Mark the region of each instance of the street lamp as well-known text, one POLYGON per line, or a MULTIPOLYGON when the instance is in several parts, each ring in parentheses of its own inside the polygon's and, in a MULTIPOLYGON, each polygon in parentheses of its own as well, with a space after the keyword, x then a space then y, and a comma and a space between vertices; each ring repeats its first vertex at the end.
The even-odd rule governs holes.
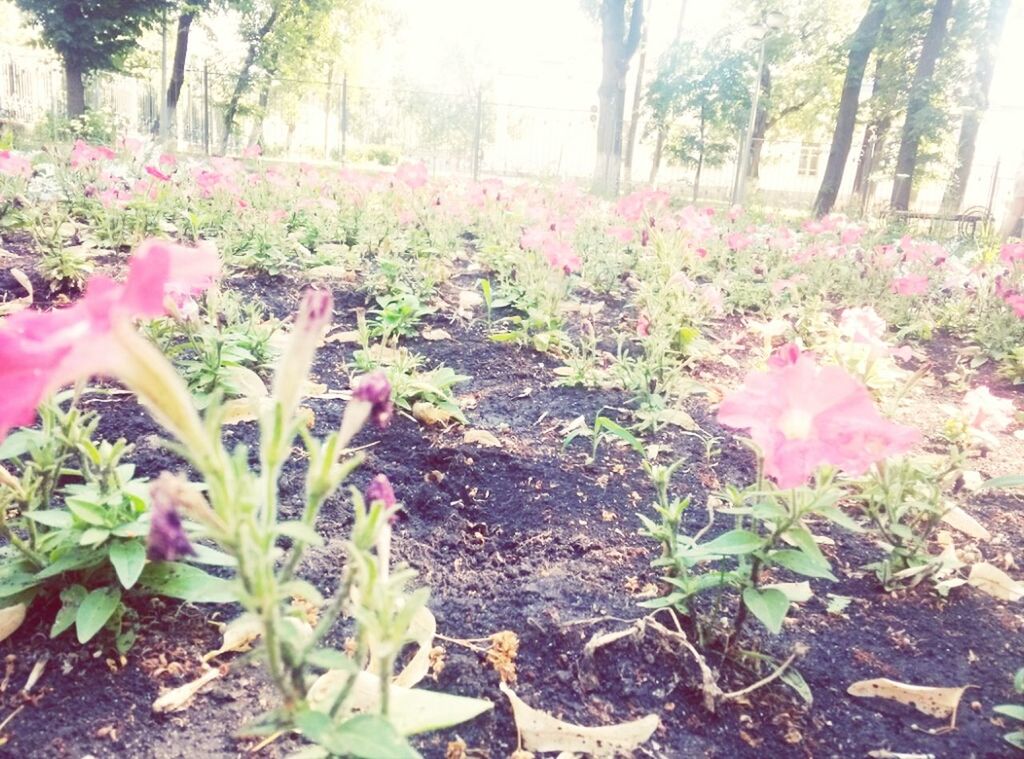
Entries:
POLYGON ((745 200, 746 187, 751 158, 753 135, 755 130, 761 90, 761 83, 764 72, 767 40, 771 32, 779 30, 784 25, 785 17, 780 11, 770 11, 763 16, 762 23, 755 27, 760 37, 760 44, 757 71, 751 103, 750 116, 740 156, 737 165, 737 171, 732 199, 733 204, 743 204, 745 200))

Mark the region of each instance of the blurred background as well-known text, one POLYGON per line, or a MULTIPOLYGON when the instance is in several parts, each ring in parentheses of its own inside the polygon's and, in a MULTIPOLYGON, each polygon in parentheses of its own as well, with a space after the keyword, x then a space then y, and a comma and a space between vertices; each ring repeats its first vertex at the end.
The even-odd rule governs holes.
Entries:
POLYGON ((1024 44, 1024 0, 390 0, 118 0, 21 0, 0 3, 6 23, 0 31, 0 135, 14 148, 80 136, 107 144, 128 137, 201 154, 236 154, 259 149, 265 157, 375 167, 418 159, 433 173, 477 178, 503 176, 579 181, 609 195, 648 184, 671 187, 705 203, 749 202, 773 208, 864 214, 903 211, 931 214, 1000 213, 1009 199, 1024 151, 1024 44), (118 13, 103 19, 103 6, 118 6, 118 13))

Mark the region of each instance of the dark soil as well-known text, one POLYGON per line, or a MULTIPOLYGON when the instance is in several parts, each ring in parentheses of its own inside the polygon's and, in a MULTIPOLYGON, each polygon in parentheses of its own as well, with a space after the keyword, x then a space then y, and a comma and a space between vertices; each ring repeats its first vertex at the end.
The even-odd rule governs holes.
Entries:
MULTIPOLYGON (((629 400, 623 393, 554 387, 553 358, 489 341, 479 325, 434 319, 455 337, 445 342, 409 341, 408 347, 473 378, 456 392, 476 403, 467 413, 472 426, 496 433, 501 449, 463 444, 463 429, 429 430, 402 416, 385 432, 366 430, 360 443, 375 443, 355 481, 360 486, 377 471, 387 473, 406 508, 395 530, 395 558, 412 563, 430 589, 440 632, 451 638, 477 638, 510 629, 520 638, 516 692, 530 704, 576 724, 606 724, 658 713, 663 725, 637 755, 665 757, 856 757, 877 749, 951 757, 997 757, 1011 754, 991 716, 993 705, 1012 701, 1011 672, 1024 663, 1021 613, 981 594, 956 591, 945 601, 924 589, 887 595, 861 566, 877 554, 863 538, 818 526, 837 543, 830 551, 839 583, 812 582, 817 595, 795 612, 779 639, 760 641, 765 650, 783 659, 798 641, 809 649, 797 666, 815 695, 810 708, 785 686, 774 684, 712 714, 702 706, 697 669, 685 653, 652 632, 605 646, 588 659, 583 646, 593 634, 615 630, 646 613, 637 603, 657 575, 649 566, 659 547, 638 534, 637 511, 648 512, 653 493, 634 453, 608 443, 591 464, 589 442, 581 439, 563 450, 564 425, 582 414, 590 424, 602 408, 623 409, 629 400), (965 694, 955 730, 939 736, 923 732, 941 723, 909 709, 846 696, 846 687, 856 680, 882 676, 923 685, 978 686, 965 694), (825 612, 829 593, 853 598, 842 616, 825 612)), ((69 634, 48 640, 52 610, 34 607, 28 623, 0 647, 11 674, 2 685, 4 757, 215 757, 240 755, 254 743, 232 735, 242 724, 274 704, 274 695, 251 665, 241 664, 177 715, 154 716, 149 707, 162 690, 195 678, 201 655, 220 644, 215 622, 230 619, 238 610, 138 598, 139 640, 122 662, 110 653, 109 640, 79 647, 69 634), (45 675, 27 696, 18 693, 35 662, 48 656, 45 675)), ((491 758, 507 757, 517 746, 514 723, 495 671, 478 652, 445 642, 445 667, 430 688, 491 699, 495 710, 470 723, 418 740, 426 757, 441 757, 456 735, 491 758)), ((703 526, 707 493, 721 482, 750 478, 751 459, 698 401, 690 412, 705 431, 722 439, 721 454, 709 461, 699 438, 665 430, 652 438, 687 462, 675 479, 676 491, 694 497, 686 528, 703 526)), ((182 465, 156 445, 159 430, 131 399, 102 400, 102 434, 135 442, 133 461, 150 477, 182 465)), ((325 591, 332 590, 339 573, 339 546, 349 526, 344 500, 338 497, 324 509, 320 525, 327 544, 309 555, 301 574, 325 591)), ((228 285, 264 302, 274 315, 286 318, 296 303, 300 288, 283 278, 232 279, 228 285)), ((316 377, 333 389, 345 388, 350 346, 331 342, 317 358, 316 377)), ((990 496, 975 503, 979 519, 994 521, 1021 508, 1020 499, 990 496)), ((293 463, 281 478, 286 510, 298 511, 303 469, 293 463)), ((342 402, 310 399, 319 434, 337 425, 342 402)), ((336 324, 352 326, 363 295, 338 288, 336 324)), ((227 432, 231 442, 255 443, 254 425, 242 424, 227 432)), ((291 746, 279 741, 262 755, 284 755, 291 746)), ((723 685, 736 689, 751 681, 732 674, 723 685)), ((1020 535, 1001 549, 1020 555, 1020 535)))

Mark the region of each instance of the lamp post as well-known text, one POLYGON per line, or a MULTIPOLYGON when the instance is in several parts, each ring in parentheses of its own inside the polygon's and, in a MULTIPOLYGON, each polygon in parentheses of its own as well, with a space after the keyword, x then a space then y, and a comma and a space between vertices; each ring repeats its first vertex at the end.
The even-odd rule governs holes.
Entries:
POLYGON ((784 15, 777 11, 770 11, 765 15, 761 24, 756 28, 761 32, 757 71, 751 102, 750 116, 737 166, 737 171, 732 199, 733 204, 743 204, 745 200, 747 180, 750 166, 753 138, 759 105, 762 81, 766 59, 766 45, 770 33, 781 28, 784 21, 784 15))

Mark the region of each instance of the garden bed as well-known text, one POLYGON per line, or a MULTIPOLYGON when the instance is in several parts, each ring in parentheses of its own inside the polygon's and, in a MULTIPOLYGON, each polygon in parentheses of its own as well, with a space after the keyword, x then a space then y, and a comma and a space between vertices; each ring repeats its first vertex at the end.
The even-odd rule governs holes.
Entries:
MULTIPOLYGON (((366 429, 353 441, 367 456, 351 482, 362 490, 373 473, 385 472, 404 507, 393 529, 392 558, 416 568, 439 628, 432 668, 421 687, 491 700, 495 709, 467 723, 412 739, 425 757, 505 757, 518 748, 516 724, 485 637, 512 631, 519 646, 503 676, 525 702, 574 724, 605 725, 657 714, 661 724, 636 756, 864 756, 873 751, 956 757, 1007 756, 1012 749, 1001 738, 1014 725, 993 715, 993 706, 1014 702, 1011 672, 1024 662, 1021 606, 963 585, 941 597, 928 582, 888 592, 864 565, 880 558, 875 540, 818 521, 813 526, 837 581, 813 581, 814 595, 793 608, 777 637, 749 623, 746 643, 781 661, 793 652, 812 704, 778 680, 708 711, 697 661, 663 627, 637 621, 651 613, 639 604, 663 594, 662 572, 651 566, 662 547, 638 531, 656 495, 639 454, 615 436, 604 439, 593 458, 590 438, 566 439, 601 415, 627 426, 634 420, 634 394, 620 387, 568 387, 559 383, 566 361, 557 352, 495 341, 480 302, 459 300, 482 277, 474 239, 463 239, 431 306, 402 345, 425 358, 425 369, 443 365, 469 377, 454 392, 468 423, 427 425, 400 413, 387 430, 366 429), (852 682, 881 677, 924 686, 967 686, 952 728, 907 706, 847 695, 852 682), (588 640, 633 626, 633 632, 593 649, 588 640), (494 437, 466 443, 466 429, 490 431, 494 437)), ((261 742, 233 735, 239 726, 275 705, 277 695, 259 667, 231 654, 218 660, 232 671, 205 688, 183 712, 156 715, 150 707, 162 692, 200 676, 202 655, 220 646, 219 624, 238 616, 238 605, 200 605, 140 594, 128 601, 138 615, 136 641, 122 656, 103 635, 80 647, 71 634, 48 637, 57 603, 33 603, 26 623, 1 646, 6 662, 1 756, 239 756, 261 742), (46 667, 27 695, 20 688, 40 661, 46 667)), ((684 461, 671 482, 673 492, 693 497, 681 531, 693 535, 707 523, 706 502, 727 483, 745 486, 756 480, 755 456, 715 416, 717 401, 763 361, 753 315, 740 313, 712 321, 704 332, 730 361, 695 358, 685 369, 705 390, 675 403, 694 425, 662 424, 641 434, 645 447, 658 446, 663 462, 684 461)), ((964 341, 944 334, 920 343, 899 364, 923 379, 895 411, 895 418, 923 429, 922 448, 936 450, 944 405, 959 403, 964 341)), ((255 274, 240 267, 223 285, 283 321, 293 314, 309 279, 333 292, 333 331, 357 330, 357 310, 375 305, 356 280, 327 273, 255 274)), ((156 478, 163 470, 186 471, 186 463, 160 447, 161 429, 131 395, 86 393, 81 408, 100 412, 99 438, 130 440, 137 476, 156 478)), ((1024 551, 1024 501, 1012 492, 957 488, 956 501, 991 531, 990 540, 957 547, 1018 575, 1024 551)), ((563 332, 576 340, 595 327, 603 351, 615 352, 614 332, 632 332, 637 313, 625 272, 614 292, 579 291, 577 301, 603 308, 566 315, 563 332)), ((339 582, 351 516, 344 491, 329 499, 316 525, 325 545, 309 549, 298 573, 327 595, 339 582)), ((20 268, 35 285, 37 308, 60 304, 47 294, 32 241, 13 233, 5 238, 0 293, 13 298, 24 294, 9 269, 20 268)), ((311 379, 331 390, 345 390, 357 343, 329 339, 317 352, 311 379)), ((971 465, 985 478, 1018 473, 1023 441, 1004 430, 986 455, 971 465)), ((282 518, 299 517, 306 463, 300 455, 287 462, 280 482, 282 518)), ((321 437, 337 427, 345 401, 315 396, 304 400, 315 416, 311 432, 321 437)), ((1019 403, 1020 392, 988 365, 971 380, 1019 403)), ((244 421, 225 428, 225 443, 259 447, 257 424, 244 421)), ((741 690, 764 674, 722 665, 722 691, 741 690)), ((283 756, 299 744, 285 736, 260 747, 260 756, 283 756)), ((124 264, 120 252, 98 261, 100 268, 119 276, 124 264)), ((338 628, 328 642, 343 648, 348 628, 338 628)), ((761 580, 793 580, 777 567, 761 580)), ((709 650, 706 661, 719 669, 722 651, 709 650)), ((494 320, 521 312, 496 306, 494 320)), ((709 538, 729 528, 721 516, 709 538)))

